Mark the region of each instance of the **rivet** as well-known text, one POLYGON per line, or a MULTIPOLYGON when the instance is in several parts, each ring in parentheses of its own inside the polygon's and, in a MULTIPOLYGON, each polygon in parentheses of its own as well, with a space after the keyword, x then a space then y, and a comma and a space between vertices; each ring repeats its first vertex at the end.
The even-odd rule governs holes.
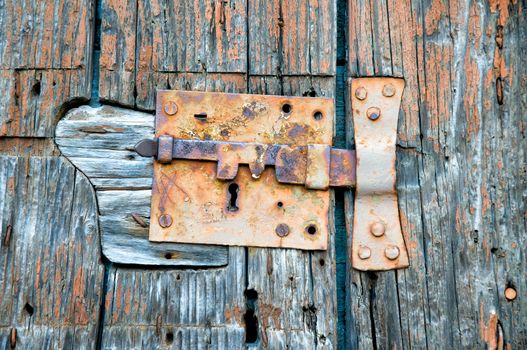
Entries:
POLYGON ((360 259, 364 260, 370 258, 371 254, 371 251, 369 247, 365 246, 360 246, 358 250, 358 255, 360 259))
POLYGON ((369 107, 367 111, 367 116, 370 120, 374 121, 380 118, 381 114, 381 110, 377 107, 369 107))
POLYGON ((355 91, 355 95, 357 99, 362 100, 366 99, 367 95, 367 91, 364 87, 360 86, 362 87, 358 87, 355 91))
POLYGON ((391 84, 387 84, 383 86, 382 94, 386 97, 390 97, 394 96, 395 92, 395 87, 391 84))
POLYGON ((278 236, 283 237, 287 236, 289 233, 289 229, 288 225, 282 223, 282 224, 277 225, 275 232, 278 236))
POLYGON ((165 113, 168 115, 173 115, 177 113, 178 109, 176 102, 170 101, 166 103, 165 102, 164 109, 165 113))
POLYGON ((505 296, 508 301, 512 301, 516 299, 517 295, 517 291, 512 287, 507 287, 505 290, 505 296))
POLYGON ((399 255, 399 248, 395 246, 390 246, 385 249, 385 256, 390 260, 395 260, 399 255))
POLYGON ((164 228, 170 227, 172 223, 172 218, 171 216, 167 214, 164 214, 159 217, 159 225, 164 228))
POLYGON ((375 236, 375 237, 379 237, 385 234, 385 225, 381 222, 376 222, 372 224, 371 223, 370 230, 371 234, 375 236))

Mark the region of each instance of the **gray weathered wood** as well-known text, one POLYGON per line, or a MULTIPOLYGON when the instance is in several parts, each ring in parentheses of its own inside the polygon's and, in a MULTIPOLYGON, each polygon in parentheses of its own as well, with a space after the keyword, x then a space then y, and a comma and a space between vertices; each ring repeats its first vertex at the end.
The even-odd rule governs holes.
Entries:
POLYGON ((525 283, 527 268, 522 249, 526 240, 525 230, 526 144, 523 126, 527 123, 525 42, 526 26, 525 5, 518 2, 464 2, 460 1, 388 2, 349 1, 349 72, 351 76, 382 74, 405 77, 406 85, 400 118, 397 181, 402 222, 412 266, 402 271, 372 274, 350 272, 348 301, 351 309, 348 346, 354 348, 496 348, 500 338, 506 348, 523 348, 527 347, 525 283), (504 290, 511 286, 517 289, 518 297, 512 302, 506 300, 504 290))
POLYGON ((3 94, 0 100, 0 136, 52 137, 56 121, 67 105, 76 104, 89 98, 91 89, 91 48, 93 28, 93 2, 88 0, 72 1, 57 0, 53 1, 23 1, 5 0, 0 6, 0 90, 3 94))
POLYGON ((142 139, 153 137, 154 116, 148 114, 106 106, 98 108, 84 106, 72 110, 58 123, 55 140, 62 154, 84 173, 93 184, 96 190, 101 228, 101 241, 103 253, 111 262, 142 265, 193 266, 219 266, 226 265, 228 260, 228 250, 224 247, 185 244, 157 243, 148 241, 148 232, 152 176, 152 159, 139 157, 133 150, 134 145, 142 139))
POLYGON ((15 157, 1 155, 0 161, 0 347, 5 348, 15 348, 10 339, 12 330, 16 329, 16 347, 29 349, 40 348, 69 348, 90 349, 95 347, 95 341, 89 341, 97 338, 100 305, 102 300, 103 267, 100 256, 96 201, 91 186, 85 177, 63 158, 55 157, 15 157))

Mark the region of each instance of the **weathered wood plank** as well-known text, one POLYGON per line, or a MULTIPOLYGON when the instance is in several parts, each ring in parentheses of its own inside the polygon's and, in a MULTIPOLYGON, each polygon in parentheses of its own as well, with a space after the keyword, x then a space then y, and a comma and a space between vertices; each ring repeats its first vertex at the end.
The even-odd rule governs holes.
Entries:
POLYGON ((100 80, 100 96, 105 101, 115 102, 126 106, 149 110, 154 108, 154 93, 156 86, 165 81, 169 73, 200 73, 209 81, 206 76, 211 73, 245 73, 247 64, 246 1, 224 1, 202 2, 165 0, 147 1, 129 1, 125 4, 119 1, 103 1, 102 8, 103 27, 102 34, 100 80))
POLYGON ((61 152, 77 167, 82 171, 95 186, 101 225, 101 243, 103 253, 111 262, 142 265, 196 266, 219 266, 226 265, 228 260, 228 249, 224 247, 215 247, 199 245, 163 243, 156 243, 148 241, 148 233, 152 177, 152 159, 139 157, 133 150, 134 145, 142 139, 152 137, 154 133, 154 117, 149 114, 105 106, 98 108, 85 106, 72 110, 57 125, 55 140, 61 152))
POLYGON ((123 268, 110 268, 104 318, 104 328, 102 348, 170 347, 176 349, 197 349, 206 346, 222 349, 244 349, 243 307, 245 303, 243 294, 245 283, 245 254, 243 248, 230 248, 229 265, 223 269, 207 270, 154 270, 148 271, 123 268))
POLYGON ((439 0, 421 3, 390 1, 386 3, 349 1, 349 72, 351 76, 385 74, 405 77, 406 85, 399 128, 398 185, 401 217, 411 260, 410 268, 395 273, 361 274, 351 271, 349 303, 356 312, 347 329, 357 337, 349 341, 349 347, 368 348, 372 345, 384 348, 435 347, 458 348, 491 346, 497 341, 498 327, 502 330, 504 345, 523 349, 527 341, 526 333, 514 320, 526 320, 525 300, 506 301, 504 287, 512 285, 519 290, 516 280, 525 280, 526 266, 517 249, 524 240, 525 200, 518 197, 527 179, 520 163, 525 160, 526 141, 521 131, 511 125, 524 125, 526 121, 526 102, 520 98, 520 86, 526 75, 525 62, 520 64, 526 44, 519 39, 525 30, 520 23, 525 24, 524 5, 510 2, 446 2, 439 0))
POLYGON ((12 329, 16 330, 16 346, 26 348, 70 347, 85 349, 95 348, 95 341, 87 343, 86 339, 96 339, 98 330, 98 313, 102 299, 103 267, 100 260, 98 226, 95 197, 87 179, 62 157, 17 157, 1 155, 0 160, 0 226, 0 343, 6 348, 14 348, 11 338, 12 329))
POLYGON ((3 29, 0 33, 0 87, 5 97, 0 100, 0 136, 19 136, 52 137, 56 119, 67 105, 87 100, 90 96, 91 84, 90 66, 91 62, 92 23, 93 5, 90 0, 68 1, 59 0, 53 1, 17 1, 7 0, 0 8, 0 24, 3 29))

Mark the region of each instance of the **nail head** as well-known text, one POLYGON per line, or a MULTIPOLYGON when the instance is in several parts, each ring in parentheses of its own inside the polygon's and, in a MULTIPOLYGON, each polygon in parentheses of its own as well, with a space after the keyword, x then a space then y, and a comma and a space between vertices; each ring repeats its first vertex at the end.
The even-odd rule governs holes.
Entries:
POLYGON ((395 87, 391 84, 388 84, 384 85, 382 92, 385 97, 391 97, 395 95, 395 87))
POLYGON ((370 230, 371 234, 375 236, 375 237, 379 237, 385 234, 385 227, 384 223, 380 222, 376 222, 372 224, 371 223, 370 230))
POLYGON ((282 224, 277 225, 276 230, 275 228, 275 233, 280 237, 284 237, 288 235, 289 233, 289 229, 288 225, 282 223, 282 224))
POLYGON ((159 225, 164 228, 170 227, 172 223, 172 219, 170 215, 166 214, 164 214, 159 217, 159 225))
POLYGON ((516 299, 517 295, 517 291, 512 287, 507 287, 505 290, 505 296, 508 301, 512 301, 516 299))
POLYGON ((168 115, 173 115, 177 113, 178 108, 176 103, 172 101, 168 101, 170 102, 165 103, 164 108, 165 113, 168 115))
POLYGON ((365 246, 361 246, 360 248, 359 246, 358 254, 359 258, 363 260, 370 258, 371 254, 371 251, 369 247, 365 246))
POLYGON ((395 246, 390 246, 385 249, 385 256, 390 260, 394 260, 399 257, 400 251, 399 253, 399 248, 395 246))
POLYGON ((367 111, 367 116, 370 120, 374 121, 380 118, 381 114, 381 110, 377 107, 369 107, 367 111))
POLYGON ((362 100, 366 99, 367 95, 367 91, 364 87, 360 86, 362 87, 358 87, 355 92, 355 95, 357 99, 362 100))

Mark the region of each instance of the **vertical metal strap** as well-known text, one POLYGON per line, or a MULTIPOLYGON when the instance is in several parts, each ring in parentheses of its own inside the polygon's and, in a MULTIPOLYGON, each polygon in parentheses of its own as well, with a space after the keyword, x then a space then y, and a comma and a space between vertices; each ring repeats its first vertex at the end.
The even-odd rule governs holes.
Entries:
POLYGON ((352 80, 351 93, 357 162, 356 173, 356 193, 354 215, 352 246, 352 266, 359 270, 387 270, 407 267, 409 264, 407 252, 401 229, 396 188, 396 171, 395 166, 396 152, 397 124, 402 93, 404 86, 404 80, 395 78, 360 78, 352 80))

